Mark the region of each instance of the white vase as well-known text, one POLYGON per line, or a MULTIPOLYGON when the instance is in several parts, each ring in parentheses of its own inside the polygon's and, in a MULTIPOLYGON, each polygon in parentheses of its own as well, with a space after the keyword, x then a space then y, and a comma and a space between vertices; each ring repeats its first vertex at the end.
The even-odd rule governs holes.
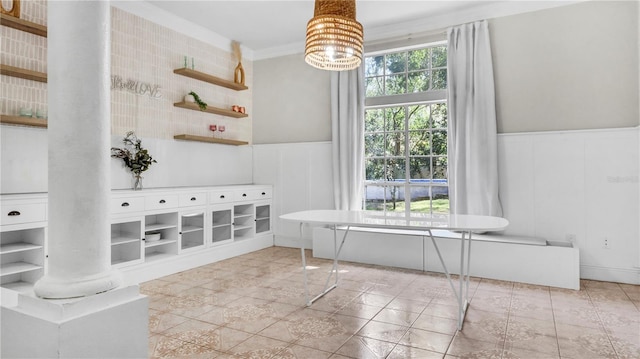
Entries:
POLYGON ((194 103, 195 101, 195 99, 193 95, 185 95, 184 97, 184 101, 187 102, 194 103))

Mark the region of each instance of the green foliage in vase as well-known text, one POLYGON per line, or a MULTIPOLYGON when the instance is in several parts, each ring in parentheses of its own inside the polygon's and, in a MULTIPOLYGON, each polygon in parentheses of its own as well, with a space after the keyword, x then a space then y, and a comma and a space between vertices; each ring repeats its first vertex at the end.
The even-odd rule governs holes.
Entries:
POLYGON ((137 137, 133 131, 128 131, 123 141, 125 147, 121 148, 111 147, 111 157, 122 159, 126 167, 136 176, 140 176, 142 172, 146 171, 154 163, 158 162, 152 158, 147 149, 143 148, 141 144, 141 140, 137 138, 137 137))
POLYGON ((207 103, 203 102, 201 99, 195 92, 191 91, 190 93, 189 91, 189 95, 192 95, 194 98, 199 107, 202 111, 206 110, 207 106, 207 103))

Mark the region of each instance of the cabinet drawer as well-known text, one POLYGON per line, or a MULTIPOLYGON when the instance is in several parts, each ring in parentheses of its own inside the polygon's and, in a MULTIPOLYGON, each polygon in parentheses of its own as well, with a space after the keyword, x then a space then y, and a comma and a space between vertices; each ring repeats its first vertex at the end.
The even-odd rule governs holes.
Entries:
POLYGON ((139 212, 144 210, 144 206, 145 202, 143 197, 135 197, 133 198, 115 198, 111 200, 111 213, 113 214, 124 213, 139 212))
POLYGON ((264 189, 252 190, 251 193, 252 198, 257 200, 262 199, 271 199, 272 197, 272 189, 268 189, 264 189))
POLYGON ((145 203, 145 210, 153 210, 167 208, 173 208, 178 207, 178 195, 165 194, 163 195, 154 195, 145 197, 144 201, 145 203))
POLYGON ((207 197, 205 192, 201 192, 199 193, 193 193, 181 194, 179 198, 179 203, 180 207, 206 205, 207 201, 206 202, 207 197))
POLYGON ((235 194, 236 201, 255 200, 266 199, 270 199, 272 194, 270 189, 247 189, 249 190, 237 191, 235 194))
POLYGON ((233 202, 235 198, 234 194, 236 194, 234 192, 230 191, 221 191, 219 192, 210 192, 209 195, 209 203, 215 204, 220 203, 224 203, 233 202))
POLYGON ((0 224, 4 225, 45 221, 46 219, 46 204, 42 203, 40 204, 27 204, 3 205, 1 206, 2 216, 0 220, 0 224))

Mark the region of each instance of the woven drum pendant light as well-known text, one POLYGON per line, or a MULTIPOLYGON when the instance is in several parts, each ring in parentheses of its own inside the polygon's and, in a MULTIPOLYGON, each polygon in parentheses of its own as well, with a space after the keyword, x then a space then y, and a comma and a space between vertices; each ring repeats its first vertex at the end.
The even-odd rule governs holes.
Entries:
POLYGON ((356 7, 355 0, 315 0, 314 17, 308 22, 307 26, 305 52, 305 61, 316 68, 335 71, 350 70, 358 67, 362 61, 363 43, 363 27, 356 19, 356 7))

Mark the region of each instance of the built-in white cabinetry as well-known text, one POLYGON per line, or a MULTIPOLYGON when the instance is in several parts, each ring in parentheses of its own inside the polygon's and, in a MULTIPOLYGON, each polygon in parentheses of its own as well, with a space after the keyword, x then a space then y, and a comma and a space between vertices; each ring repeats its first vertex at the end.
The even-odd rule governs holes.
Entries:
POLYGON ((33 195, 9 196, 3 196, 1 205, 2 215, 0 219, 0 286, 17 291, 28 291, 38 279, 44 275, 46 258, 46 194, 34 194, 33 195))
POLYGON ((142 262, 142 243, 143 235, 142 224, 143 222, 142 217, 132 217, 113 220, 111 226, 111 262, 114 266, 135 264, 142 262))
MULTIPOLYGON (((113 191, 111 201, 111 265, 131 274, 139 269, 143 275, 134 277, 140 280, 156 277, 265 247, 273 244, 271 217, 271 186, 261 185, 243 185, 239 186, 184 188, 148 189, 140 191, 113 191), (260 239, 254 246, 251 239, 260 239)), ((46 270, 47 226, 47 193, 23 195, 2 195, 2 210, 0 240, 0 286, 21 291, 29 291, 46 270)))
POLYGON ((185 211, 180 214, 180 233, 181 239, 180 252, 202 248, 206 245, 205 228, 205 224, 206 208, 199 208, 185 211))
POLYGON ((145 215, 145 244, 144 261, 148 262, 165 258, 177 255, 179 247, 178 216, 177 212, 149 214, 145 215))

